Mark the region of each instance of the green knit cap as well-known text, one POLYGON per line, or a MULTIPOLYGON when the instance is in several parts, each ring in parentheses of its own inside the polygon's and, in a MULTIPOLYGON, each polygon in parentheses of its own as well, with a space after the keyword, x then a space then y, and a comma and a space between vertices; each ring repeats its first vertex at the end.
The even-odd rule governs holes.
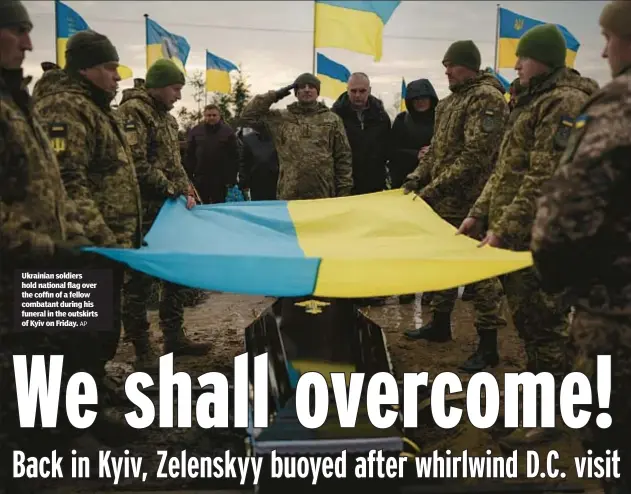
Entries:
POLYGON ((544 24, 532 28, 525 33, 519 40, 516 51, 516 56, 521 57, 530 58, 538 61, 552 68, 566 67, 566 43, 563 35, 557 26, 552 24, 544 24))
POLYGON ((26 24, 32 27, 33 25, 26 8, 20 0, 0 0, 0 28, 4 28, 19 25, 26 24))
POLYGON ((166 59, 159 59, 148 69, 145 79, 145 87, 149 89, 153 88, 157 89, 178 84, 185 85, 185 77, 181 70, 173 61, 166 59))
POLYGON ((463 66, 475 71, 480 70, 481 60, 481 55, 478 48, 472 40, 455 41, 448 49, 443 58, 443 64, 449 63, 454 65, 463 66))
POLYGON ((66 47, 66 64, 65 68, 69 70, 79 70, 92 68, 105 63, 118 62, 119 58, 116 48, 106 36, 91 30, 86 30, 78 32, 69 38, 66 47))

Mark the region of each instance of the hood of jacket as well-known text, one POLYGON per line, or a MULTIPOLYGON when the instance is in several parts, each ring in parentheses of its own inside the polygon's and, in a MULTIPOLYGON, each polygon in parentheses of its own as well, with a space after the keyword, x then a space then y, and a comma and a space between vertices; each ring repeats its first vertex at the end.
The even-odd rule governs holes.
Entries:
POLYGON ((44 73, 41 79, 37 83, 37 87, 34 95, 37 99, 62 93, 73 93, 82 95, 91 99, 103 108, 109 109, 114 96, 97 87, 88 80, 79 75, 70 74, 66 70, 60 69, 53 69, 44 73))
MULTIPOLYGON (((336 112, 340 116, 349 114, 355 111, 351 105, 350 99, 347 92, 345 92, 340 95, 332 106, 332 111, 336 112)), ((368 107, 366 111, 376 116, 387 114, 383 102, 379 99, 369 94, 368 101, 368 107)))
POLYGON ((299 102, 295 102, 287 105, 287 110, 291 113, 299 115, 303 115, 316 114, 324 113, 331 110, 322 102, 317 102, 312 105, 304 105, 299 102))
POLYGON ((590 96, 599 90, 598 83, 592 79, 581 76, 579 72, 573 69, 567 68, 561 68, 532 79, 528 87, 527 93, 533 95, 548 91, 554 88, 566 87, 579 90, 590 96))
POLYGON ((436 92, 431 82, 427 79, 419 79, 410 82, 406 87, 406 98, 405 98, 407 110, 411 113, 415 111, 413 107, 412 100, 424 97, 430 98, 432 104, 432 108, 435 108, 439 100, 436 92))
POLYGON ((469 89, 475 87, 482 86, 486 85, 492 87, 498 91, 503 95, 505 94, 505 89, 501 82, 494 75, 487 72, 480 72, 477 76, 473 78, 456 85, 451 89, 452 93, 458 93, 469 89))

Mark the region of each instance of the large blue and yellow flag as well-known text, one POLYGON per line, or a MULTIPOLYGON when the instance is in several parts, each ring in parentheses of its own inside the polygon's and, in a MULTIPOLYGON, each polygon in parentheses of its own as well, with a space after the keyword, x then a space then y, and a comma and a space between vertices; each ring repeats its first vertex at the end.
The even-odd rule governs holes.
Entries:
MULTIPOLYGON (((56 0, 55 5, 56 29, 56 64, 63 68, 66 61, 65 53, 68 40, 71 36, 78 32, 90 29, 89 25, 77 12, 60 1, 56 0)), ((128 79, 133 77, 133 71, 128 67, 123 65, 119 65, 118 70, 121 79, 128 79)))
POLYGON ((375 61, 379 61, 382 56, 382 47, 383 29, 401 1, 339 1, 315 0, 315 22, 314 43, 316 48, 330 47, 344 49, 373 56, 375 61))
POLYGON ((531 266, 533 258, 529 252, 515 252, 489 247, 478 248, 479 241, 455 233, 456 229, 441 218, 422 200, 397 189, 378 193, 330 199, 291 201, 254 201, 197 206, 187 211, 184 198, 166 201, 145 240, 149 246, 138 249, 101 248, 93 247, 84 248, 125 264, 138 271, 187 287, 235 293, 285 297, 313 296, 342 298, 384 296, 449 289, 531 266))
POLYGON ((351 73, 346 67, 332 60, 320 53, 317 53, 317 62, 316 69, 317 75, 321 82, 320 96, 336 99, 347 90, 347 83, 351 73))
POLYGON ((231 62, 215 55, 206 50, 206 91, 227 94, 231 93, 231 86, 230 71, 239 70, 237 66, 231 62))
POLYGON ((156 22, 146 17, 146 42, 147 70, 156 60, 165 59, 171 60, 179 66, 181 70, 185 73, 185 67, 190 51, 190 46, 186 38, 172 33, 166 30, 156 22))
MULTIPOLYGON (((545 23, 541 21, 521 15, 503 8, 499 8, 499 19, 498 48, 498 68, 514 68, 517 60, 515 53, 519 39, 530 29, 534 27, 545 23)), ((578 40, 563 26, 556 24, 565 38, 567 49, 566 63, 567 67, 574 67, 575 61, 580 44, 578 40)))
POLYGON ((401 112, 405 112, 407 110, 406 103, 406 98, 407 90, 406 83, 404 78, 402 78, 401 92, 400 109, 401 112))

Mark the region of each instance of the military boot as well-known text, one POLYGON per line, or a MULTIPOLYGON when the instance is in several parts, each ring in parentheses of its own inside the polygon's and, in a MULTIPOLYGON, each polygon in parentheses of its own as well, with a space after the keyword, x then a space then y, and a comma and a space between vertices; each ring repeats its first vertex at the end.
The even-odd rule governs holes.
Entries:
POLYGON ((136 341, 134 342, 136 357, 134 365, 135 370, 138 371, 153 373, 158 371, 159 367, 159 357, 150 344, 147 337, 147 339, 143 341, 136 341))
POLYGON ((499 363, 499 356, 497 346, 497 332, 490 333, 486 333, 481 333, 477 350, 471 357, 460 366, 460 369, 466 372, 471 373, 479 372, 488 367, 496 367, 499 363))
POLYGON ((451 313, 438 312, 434 314, 431 322, 417 329, 405 331, 405 336, 410 339, 417 340, 423 339, 428 341, 437 342, 446 342, 452 340, 451 327, 451 313))
POLYGON ((186 336, 183 328, 178 331, 164 331, 164 354, 173 353, 174 357, 181 356, 202 356, 208 353, 210 349, 210 345, 205 343, 195 343, 186 336))

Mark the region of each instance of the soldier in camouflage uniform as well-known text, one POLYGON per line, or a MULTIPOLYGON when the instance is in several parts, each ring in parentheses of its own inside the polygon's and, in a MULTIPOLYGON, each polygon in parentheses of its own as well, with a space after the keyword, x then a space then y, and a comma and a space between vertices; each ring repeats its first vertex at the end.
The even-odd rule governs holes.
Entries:
MULTIPOLYGON (((21 2, 12 0, 0 0, 0 256, 2 267, 0 271, 0 492, 15 494, 23 492, 21 482, 11 478, 11 450, 21 450, 34 455, 50 454, 51 449, 61 449, 68 444, 58 432, 69 432, 65 427, 55 430, 21 429, 19 425, 12 355, 63 354, 69 360, 83 351, 72 344, 77 336, 75 332, 44 333, 15 327, 14 314, 14 269, 35 270, 56 269, 74 264, 81 256, 77 247, 91 244, 85 237, 73 203, 68 199, 55 155, 39 117, 33 109, 28 89, 31 77, 24 78, 22 68, 25 52, 32 50, 30 33, 33 26, 27 11, 21 2)), ((65 411, 59 410, 59 418, 63 417, 65 411)))
POLYGON ((573 303, 575 313, 570 326, 571 351, 573 370, 589 377, 595 394, 597 386, 595 374, 598 355, 611 355, 611 390, 608 413, 612 416, 609 428, 599 428, 596 418, 601 411, 596 398, 593 405, 581 407, 591 413, 591 421, 580 431, 585 449, 592 450, 594 457, 607 457, 609 451, 618 450, 621 460, 619 468, 622 478, 603 481, 606 494, 628 494, 631 490, 628 476, 631 469, 631 430, 627 421, 631 403, 631 206, 629 199, 631 171, 631 2, 618 0, 605 6, 601 14, 600 23, 607 43, 603 55, 607 57, 614 79, 584 105, 575 121, 566 151, 555 174, 542 191, 539 201, 530 245, 543 288, 551 293, 558 294, 565 291, 573 303))
MULTIPOLYGON (((63 70, 46 71, 39 82, 35 99, 35 108, 42 117, 57 155, 63 181, 68 194, 76 205, 87 237, 94 245, 123 248, 139 248, 142 240, 140 192, 130 150, 122 128, 118 124, 110 105, 115 96, 120 78, 117 71, 119 58, 116 49, 106 37, 93 31, 82 31, 69 38, 66 51, 66 65, 63 70)), ((87 371, 94 377, 100 388, 100 404, 110 393, 104 364, 115 355, 120 336, 121 322, 121 293, 124 271, 123 265, 108 260, 101 256, 93 256, 84 268, 111 268, 114 278, 114 331, 99 333, 98 337, 85 335, 89 340, 75 344, 82 348, 83 360, 72 363, 79 369, 87 371)), ((129 434, 136 431, 121 423, 122 431, 111 429, 100 434, 104 441, 130 438, 129 434)), ((101 413, 97 417, 106 419, 106 415, 101 413)))
MULTIPOLYGON (((494 75, 480 70, 481 57, 478 49, 472 41, 459 41, 452 44, 447 51, 443 60, 452 94, 439 102, 436 111, 435 131, 428 152, 422 157, 416 170, 409 176, 403 186, 406 192, 414 191, 434 209, 441 217, 457 228, 463 220, 491 173, 508 114, 508 109, 503 87, 494 75)), ((480 340, 478 350, 460 367, 465 371, 476 372, 498 364, 497 331, 507 324, 501 313, 502 292, 499 279, 493 278, 470 285, 470 290, 474 293, 473 302, 477 315, 475 324, 480 340)), ((430 305, 433 315, 432 321, 423 327, 405 332, 408 338, 443 342, 451 339, 451 315, 457 296, 457 288, 448 291, 433 293, 430 305)))
POLYGON ((320 89, 320 82, 314 75, 306 73, 299 76, 292 85, 257 96, 245 107, 241 118, 243 126, 266 125, 274 141, 279 161, 279 175, 277 193, 277 198, 283 200, 316 199, 349 196, 353 187, 352 170, 352 154, 342 120, 322 103, 317 101, 320 89), (283 110, 270 110, 271 105, 289 95, 292 88, 298 100, 283 110))
MULTIPOLYGON (((566 47, 563 35, 555 25, 541 25, 530 30, 521 38, 517 48, 517 68, 521 90, 510 117, 508 129, 502 142, 496 168, 461 227, 459 232, 474 236, 487 229, 482 244, 518 251, 528 251, 535 212, 535 202, 541 191, 541 187, 552 175, 567 144, 570 129, 583 104, 596 89, 591 81, 582 78, 574 71, 565 67, 566 47)), ((533 269, 526 269, 503 276, 502 280, 515 327, 523 340, 527 356, 527 370, 533 372, 550 372, 561 379, 566 372, 567 311, 560 301, 541 292, 538 280, 533 269)), ((549 438, 546 433, 551 429, 538 428, 526 430, 520 428, 502 441, 509 447, 539 442, 549 438)))
MULTIPOLYGON (((143 235, 148 232, 166 199, 187 196, 189 209, 195 205, 190 185, 181 161, 177 121, 169 112, 181 97, 181 90, 185 83, 184 73, 170 60, 159 60, 147 71, 145 85, 125 90, 117 113, 126 133, 133 155, 143 201, 143 235)), ((136 348, 136 366, 137 370, 158 368, 158 360, 149 343, 148 332, 147 304, 151 291, 153 278, 138 271, 130 271, 125 281, 123 319, 125 330, 136 348)), ((162 282, 159 312, 160 324, 164 337, 164 352, 179 355, 203 355, 209 351, 208 345, 192 343, 184 334, 183 324, 184 318, 183 287, 169 282, 162 282)))

